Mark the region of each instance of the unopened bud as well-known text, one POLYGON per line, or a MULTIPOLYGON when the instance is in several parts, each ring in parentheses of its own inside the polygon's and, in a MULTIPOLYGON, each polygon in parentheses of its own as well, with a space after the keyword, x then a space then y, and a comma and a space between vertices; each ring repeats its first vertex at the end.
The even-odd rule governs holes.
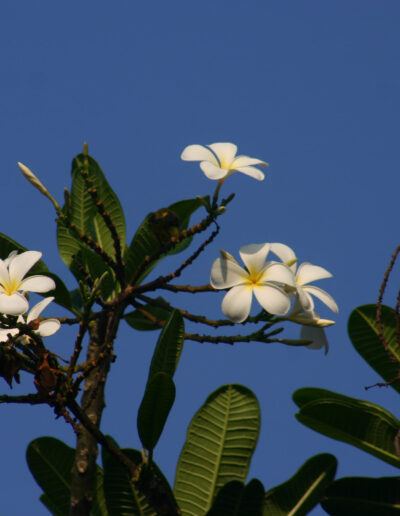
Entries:
POLYGON ((26 166, 20 162, 17 162, 18 166, 20 170, 24 176, 31 184, 51 201, 55 207, 57 212, 61 210, 57 202, 51 195, 42 183, 30 169, 26 166))

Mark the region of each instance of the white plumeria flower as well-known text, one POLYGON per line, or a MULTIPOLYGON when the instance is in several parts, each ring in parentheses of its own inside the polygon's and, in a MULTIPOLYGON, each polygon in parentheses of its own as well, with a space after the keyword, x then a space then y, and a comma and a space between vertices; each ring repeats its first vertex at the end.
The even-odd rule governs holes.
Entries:
POLYGON ((51 278, 41 275, 35 275, 24 279, 26 274, 41 257, 43 253, 36 251, 27 251, 20 254, 14 251, 4 260, 0 260, 0 313, 11 315, 19 315, 27 311, 29 307, 28 301, 22 292, 30 291, 43 293, 55 289, 55 283, 51 278))
POLYGON ((287 313, 291 304, 289 295, 285 291, 283 285, 294 286, 293 274, 286 265, 276 262, 266 262, 266 258, 270 248, 270 244, 250 244, 240 248, 239 253, 247 269, 242 268, 232 256, 228 253, 221 251, 222 258, 216 259, 212 265, 210 283, 216 289, 230 289, 223 299, 222 310, 228 319, 237 323, 241 323, 248 317, 251 307, 253 293, 260 304, 269 314, 282 315, 287 313))
POLYGON ((314 301, 311 295, 316 297, 335 313, 338 313, 338 307, 332 296, 325 291, 313 285, 309 285, 310 282, 332 277, 332 274, 325 269, 307 262, 302 263, 296 270, 297 259, 293 250, 287 245, 279 243, 271 243, 271 251, 279 257, 292 271, 295 276, 295 285, 297 301, 300 304, 301 310, 296 307, 296 311, 313 312, 314 308, 314 301))
POLYGON ((253 165, 264 167, 270 166, 266 162, 243 155, 236 156, 237 150, 237 145, 230 143, 215 143, 206 146, 200 145, 190 145, 185 148, 181 155, 181 159, 185 161, 200 161, 200 167, 203 172, 209 179, 218 180, 222 180, 237 171, 243 173, 260 181, 264 179, 264 174, 253 165))
MULTIPOLYGON (((47 297, 35 305, 29 312, 26 318, 20 314, 16 322, 29 324, 32 321, 38 318, 41 313, 54 299, 54 297, 47 297)), ((33 331, 41 337, 51 336, 59 330, 61 325, 60 321, 56 319, 50 318, 51 319, 46 319, 40 322, 38 328, 33 331)), ((0 329, 0 342, 4 342, 8 340, 8 335, 14 336, 18 334, 20 330, 17 328, 12 328, 8 329, 0 329)))

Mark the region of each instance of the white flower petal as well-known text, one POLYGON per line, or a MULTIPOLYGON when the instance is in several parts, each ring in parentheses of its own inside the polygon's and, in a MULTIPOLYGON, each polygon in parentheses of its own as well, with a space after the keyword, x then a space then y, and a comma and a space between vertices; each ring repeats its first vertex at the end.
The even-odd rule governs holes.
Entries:
MULTIPOLYGON (((286 264, 289 262, 294 262, 297 258, 293 250, 288 246, 284 244, 280 243, 270 243, 270 249, 275 255, 279 257, 280 260, 286 264)), ((296 270, 296 263, 294 263, 289 267, 294 273, 296 270)))
POLYGON ((28 302, 24 296, 18 292, 16 292, 10 296, 0 292, 0 313, 11 315, 19 315, 26 312, 28 310, 29 306, 28 302))
POLYGON ((319 266, 317 266, 307 262, 303 262, 298 268, 296 276, 296 282, 301 285, 304 285, 317 280, 322 279, 333 277, 331 273, 325 269, 319 266))
POLYGON ((209 161, 218 166, 220 166, 212 151, 210 151, 207 147, 200 145, 188 145, 183 151, 181 155, 181 159, 185 161, 209 161))
POLYGON ((37 251, 27 251, 13 257, 13 258, 9 265, 9 272, 10 278, 20 281, 32 267, 36 262, 40 260, 42 253, 37 251))
POLYGON ((325 348, 325 354, 328 354, 329 346, 324 329, 316 327, 310 326, 301 326, 300 338, 303 340, 310 340, 313 342, 306 347, 309 349, 318 349, 325 348))
POLYGON ((280 283, 291 286, 295 286, 295 279, 292 270, 283 263, 277 262, 268 262, 265 268, 262 280, 263 284, 266 281, 270 282, 271 281, 280 283))
POLYGON ((296 304, 298 303, 300 305, 299 310, 302 312, 309 313, 313 313, 314 306, 314 302, 311 296, 300 286, 298 286, 296 290, 297 290, 297 295, 296 304))
POLYGON ((265 267, 265 263, 266 257, 270 249, 270 244, 265 243, 263 244, 252 244, 246 245, 241 247, 239 251, 241 258, 249 271, 261 271, 265 267))
POLYGON ((7 266, 5 262, 6 261, 0 260, 0 284, 6 285, 9 281, 9 274, 7 266))
POLYGON ((272 284, 265 284, 267 285, 255 286, 253 287, 253 291, 256 298, 260 304, 268 313, 276 315, 285 315, 289 311, 290 307, 290 298, 281 288, 276 285, 272 284))
POLYGON ((8 339, 8 335, 10 335, 11 334, 13 336, 17 335, 19 333, 19 329, 15 328, 11 328, 9 329, 0 329, 0 342, 6 342, 8 339))
POLYGON ((332 296, 325 291, 315 286, 309 285, 303 287, 303 291, 304 290, 308 293, 313 295, 316 297, 330 308, 334 313, 338 313, 339 310, 337 305, 332 296))
POLYGON ((228 170, 224 170, 220 168, 212 163, 208 161, 203 161, 200 163, 200 167, 203 172, 206 176, 208 178, 214 180, 218 180, 223 178, 228 175, 228 170))
POLYGON ((18 253, 18 252, 19 251, 15 250, 11 252, 10 253, 9 255, 4 261, 8 268, 11 262, 18 253))
POLYGON ((235 169, 238 167, 244 167, 249 166, 256 165, 264 167, 268 167, 270 165, 269 164, 261 160, 254 158, 249 157, 244 155, 241 155, 236 157, 233 161, 231 165, 231 167, 235 169))
POLYGON ((40 275, 35 275, 29 277, 22 281, 19 288, 24 291, 39 292, 41 293, 50 291, 55 289, 56 286, 54 280, 46 276, 40 275))
POLYGON ((230 169, 233 161, 237 152, 237 146, 234 144, 226 142, 227 143, 216 143, 208 145, 208 146, 216 155, 219 161, 221 168, 226 169, 226 170, 230 169))
POLYGON ((232 288, 225 296, 222 303, 222 310, 228 319, 236 323, 241 323, 247 318, 250 312, 252 299, 252 287, 240 285, 232 288))
POLYGON ((33 306, 29 312, 27 319, 27 323, 28 323, 37 318, 38 318, 41 313, 54 299, 54 297, 47 297, 33 306))
POLYGON ((210 284, 217 289, 223 289, 246 283, 250 280, 247 272, 235 262, 221 258, 217 258, 214 262, 211 269, 210 284))
POLYGON ((35 332, 38 334, 42 337, 46 337, 52 335, 57 332, 60 328, 61 324, 57 319, 46 319, 39 324, 39 329, 35 332))
POLYGON ((265 176, 263 172, 254 167, 249 166, 247 167, 235 167, 234 171, 235 170, 241 172, 260 181, 264 180, 265 176))

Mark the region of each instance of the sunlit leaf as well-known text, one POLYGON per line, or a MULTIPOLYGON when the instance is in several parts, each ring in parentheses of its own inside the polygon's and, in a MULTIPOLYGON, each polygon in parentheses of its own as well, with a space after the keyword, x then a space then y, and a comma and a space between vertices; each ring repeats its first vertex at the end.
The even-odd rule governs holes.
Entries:
POLYGON ((193 418, 189 426, 185 443, 179 459, 176 474, 174 491, 176 498, 184 516, 202 516, 209 510, 214 499, 219 490, 228 482, 235 480, 244 482, 247 475, 252 455, 257 442, 260 426, 260 411, 257 399, 253 393, 246 387, 235 384, 229 384, 221 387, 211 394, 193 418))

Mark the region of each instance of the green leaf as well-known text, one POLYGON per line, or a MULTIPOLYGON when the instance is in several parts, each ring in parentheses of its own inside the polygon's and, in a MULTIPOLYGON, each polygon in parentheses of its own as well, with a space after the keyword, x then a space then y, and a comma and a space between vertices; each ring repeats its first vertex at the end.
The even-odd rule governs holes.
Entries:
POLYGON ((159 337, 152 359, 149 372, 149 379, 159 372, 163 372, 168 373, 172 378, 175 373, 183 347, 184 341, 184 322, 180 313, 175 309, 169 316, 167 321, 159 337))
POLYGON ((43 502, 55 509, 61 514, 65 515, 69 514, 70 500, 71 470, 74 462, 75 450, 59 440, 51 437, 41 437, 32 441, 28 446, 26 454, 27 462, 30 470, 36 481, 43 490, 46 496, 43 502))
POLYGON ((149 450, 153 450, 159 439, 175 399, 175 386, 171 376, 163 372, 158 372, 151 376, 147 385, 138 413, 137 423, 139 436, 144 447, 149 450))
POLYGON ((42 494, 39 498, 40 500, 53 516, 66 516, 67 513, 64 513, 60 512, 58 508, 46 494, 42 494))
POLYGON ((302 423, 316 431, 337 440, 345 442, 357 447, 385 461, 394 466, 400 467, 400 459, 397 455, 394 444, 397 433, 400 429, 400 421, 389 412, 379 406, 372 403, 352 398, 322 389, 306 388, 295 391, 293 398, 296 404, 300 407, 300 411, 296 414, 296 418, 302 423))
POLYGON ((308 459, 289 480, 271 489, 265 493, 263 514, 266 516, 272 515, 277 516, 302 516, 308 514, 312 509, 321 499, 327 487, 333 480, 336 472, 337 465, 337 461, 335 457, 329 454, 320 454, 308 459))
MULTIPOLYGON (((141 314, 137 309, 133 311, 124 315, 124 318, 129 325, 135 329, 141 331, 150 331, 159 330, 160 326, 151 322, 148 318, 141 314)), ((167 321, 170 316, 171 312, 165 308, 154 306, 150 304, 147 304, 142 308, 161 321, 167 321)), ((156 299, 157 301, 166 302, 162 297, 157 297, 156 299)))
MULTIPOLYGON (((104 491, 108 512, 110 516, 157 516, 157 514, 149 505, 144 495, 139 492, 134 483, 130 481, 124 468, 114 456, 112 456, 103 446, 102 451, 102 456, 104 472, 104 491)), ((136 450, 124 449, 122 452, 136 464, 140 464, 142 460, 140 452, 136 450)))
POLYGON ((124 249, 126 244, 126 229, 124 213, 118 198, 106 179, 104 174, 99 165, 91 156, 87 156, 87 162, 85 163, 85 155, 80 154, 73 159, 72 166, 72 179, 71 198, 72 220, 77 225, 78 229, 92 236, 106 252, 110 257, 114 258, 115 254, 111 233, 96 208, 91 197, 87 191, 87 187, 80 171, 87 171, 89 180, 91 181, 98 195, 98 199, 102 202, 112 221, 120 238, 121 249, 124 249))
MULTIPOLYGON (((378 330, 376 320, 376 304, 369 304, 357 308, 350 314, 348 325, 348 330, 350 338, 356 350, 366 361, 385 381, 389 381, 397 377, 399 371, 400 361, 400 349, 396 337, 396 331, 395 312, 392 308, 382 305, 382 324, 383 334, 391 352, 398 361, 392 363, 379 338, 378 330)), ((400 381, 391 382, 391 387, 400 393, 400 381)))
POLYGON ((396 477, 373 478, 355 477, 342 478, 334 482, 327 490, 321 504, 323 508, 328 514, 338 516, 400 516, 400 479, 396 477))
MULTIPOLYGON (((51 273, 45 263, 40 259, 30 270, 27 275, 27 277, 37 274, 42 274, 50 277, 56 282, 56 290, 40 294, 45 297, 54 296, 54 302, 75 313, 76 313, 76 308, 74 308, 71 297, 68 290, 60 278, 55 274, 51 273)), ((23 246, 6 235, 0 232, 0 258, 5 259, 12 251, 16 250, 20 253, 27 251, 28 249, 23 246)))
POLYGON ((210 507, 218 491, 229 481, 237 480, 242 482, 246 479, 252 455, 257 442, 260 426, 260 411, 257 399, 253 393, 246 387, 235 384, 231 384, 220 387, 210 395, 191 421, 188 429, 186 441, 181 452, 176 473, 174 493, 184 516, 203 516, 210 507))
POLYGON ((233 481, 229 482, 222 487, 218 493, 210 510, 206 516, 260 516, 262 513, 264 492, 264 488, 261 482, 256 479, 252 479, 246 487, 241 481, 233 481))
MULTIPOLYGON (((127 272, 126 276, 128 282, 133 278, 137 269, 143 262, 147 256, 151 256, 160 249, 160 244, 150 226, 148 221, 150 214, 148 214, 136 232, 129 247, 125 250, 124 257, 127 272)), ((181 231, 187 228, 191 215, 203 204, 197 199, 188 199, 171 205, 168 208, 178 215, 180 221, 179 230, 181 231)), ((191 241, 190 237, 176 246, 149 265, 140 276, 135 284, 140 284, 156 265, 161 260, 166 256, 178 253, 187 248, 191 241)))

